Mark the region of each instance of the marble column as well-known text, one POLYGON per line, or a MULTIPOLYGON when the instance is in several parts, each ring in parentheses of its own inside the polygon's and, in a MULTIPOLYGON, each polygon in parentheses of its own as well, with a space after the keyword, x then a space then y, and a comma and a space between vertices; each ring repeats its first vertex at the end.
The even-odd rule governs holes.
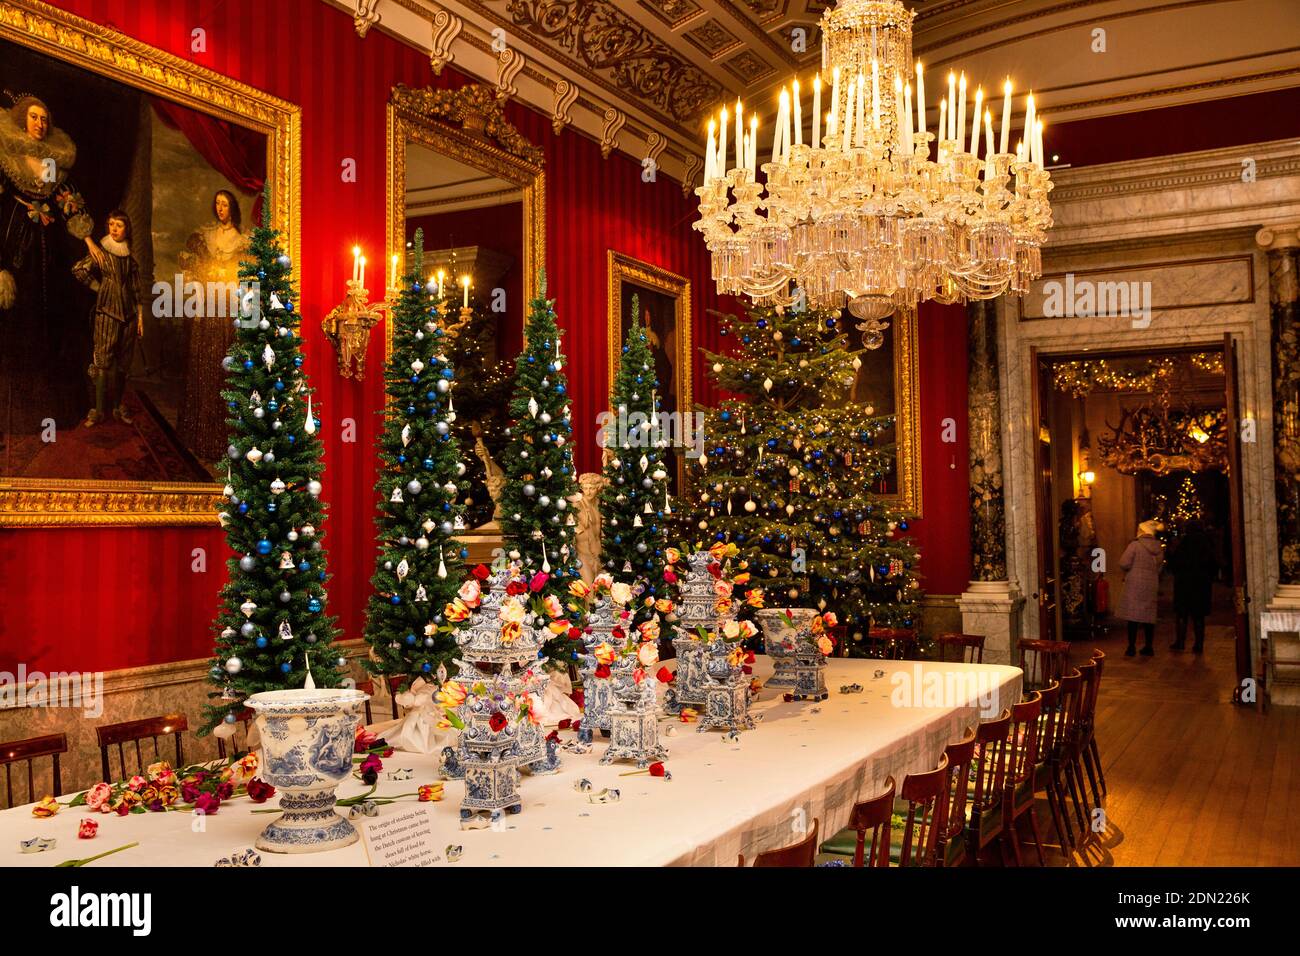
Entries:
POLYGON ((997 339, 998 326, 996 301, 972 302, 968 307, 968 415, 971 527, 971 583, 956 603, 962 612, 964 633, 986 635, 984 660, 989 663, 1011 663, 1017 656, 1014 649, 1020 636, 1020 610, 1025 600, 1016 582, 1008 578, 1002 448, 1002 406, 997 339))
POLYGON ((1273 413, 1273 442, 1279 588, 1269 607, 1279 609, 1300 608, 1300 283, 1297 270, 1300 265, 1300 224, 1282 227, 1274 226, 1259 230, 1255 239, 1267 253, 1270 295, 1273 413))

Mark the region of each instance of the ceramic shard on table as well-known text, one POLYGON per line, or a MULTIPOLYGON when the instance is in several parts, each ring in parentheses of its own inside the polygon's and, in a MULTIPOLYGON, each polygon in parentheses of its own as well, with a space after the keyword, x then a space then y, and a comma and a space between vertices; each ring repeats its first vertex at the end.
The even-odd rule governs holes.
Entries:
POLYGON ((350 773, 357 728, 361 721, 362 707, 370 696, 354 689, 298 689, 263 692, 250 696, 245 703, 253 710, 261 742, 260 777, 280 791, 282 815, 263 830, 254 844, 260 849, 280 853, 309 853, 349 846, 360 838, 354 826, 335 811, 335 787, 350 773))
POLYGON ((639 664, 634 656, 626 655, 616 663, 612 683, 612 704, 608 713, 611 729, 611 743, 599 761, 603 766, 618 760, 631 760, 640 769, 667 758, 667 750, 658 742, 657 697, 654 678, 645 675, 638 681, 635 674, 639 664))

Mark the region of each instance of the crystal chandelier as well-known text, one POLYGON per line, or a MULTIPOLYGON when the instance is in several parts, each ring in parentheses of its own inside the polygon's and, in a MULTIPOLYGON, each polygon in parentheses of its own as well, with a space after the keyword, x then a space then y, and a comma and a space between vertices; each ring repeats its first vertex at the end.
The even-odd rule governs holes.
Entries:
POLYGON ((756 304, 786 307, 801 301, 811 308, 850 309, 870 346, 881 344, 885 317, 926 300, 950 303, 1024 293, 1041 273, 1041 247, 1052 218, 1047 196, 1053 185, 1043 163, 1042 126, 1029 95, 1022 141, 1010 152, 1011 80, 1004 85, 999 144, 995 150, 992 115, 978 89, 967 136, 966 79, 950 73, 937 132, 927 130, 924 72, 911 58, 912 14, 897 0, 842 0, 822 17, 822 70, 833 77, 826 92, 819 75, 812 82, 811 144, 803 142, 803 96, 798 81, 781 92, 770 161, 761 165, 766 185, 757 180, 757 117, 751 114, 746 132, 742 102, 709 122, 704 184, 696 190, 702 219, 695 223, 711 253, 713 274, 720 294, 747 294, 756 304), (728 156, 728 121, 734 128, 735 156, 728 156), (830 101, 823 134, 823 91, 830 101))

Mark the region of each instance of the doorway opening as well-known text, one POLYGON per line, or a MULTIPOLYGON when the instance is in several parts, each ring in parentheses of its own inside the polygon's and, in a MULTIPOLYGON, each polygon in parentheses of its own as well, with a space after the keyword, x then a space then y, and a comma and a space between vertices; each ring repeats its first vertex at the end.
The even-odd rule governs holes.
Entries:
POLYGON ((1178 641, 1209 694, 1221 695, 1224 684, 1250 672, 1244 609, 1245 560, 1241 518, 1234 348, 1227 340, 1160 351, 1089 352, 1035 356, 1038 482, 1036 494, 1040 573, 1038 595, 1040 636, 1100 646, 1113 656, 1125 655, 1133 633, 1138 655, 1144 655, 1150 622, 1155 623, 1151 657, 1169 657, 1178 641), (1143 531, 1155 535, 1134 545, 1142 566, 1141 552, 1158 556, 1162 569, 1158 577, 1123 569, 1122 557, 1143 531), (1195 650, 1204 638, 1204 655, 1195 650))

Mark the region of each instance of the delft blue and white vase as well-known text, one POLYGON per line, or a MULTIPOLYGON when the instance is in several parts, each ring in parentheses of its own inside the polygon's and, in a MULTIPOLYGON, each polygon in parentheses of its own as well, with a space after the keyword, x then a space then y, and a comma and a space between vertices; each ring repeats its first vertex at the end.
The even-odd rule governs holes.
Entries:
POLYGON ((589 631, 584 637, 586 651, 581 657, 582 665, 580 669, 584 701, 579 738, 583 743, 591 743, 595 732, 599 730, 607 738, 610 734, 610 723, 609 714, 612 703, 612 679, 596 677, 597 662, 594 653, 595 648, 602 643, 615 643, 612 633, 616 626, 613 603, 606 595, 593 607, 589 622, 589 631))
POLYGON ((750 693, 749 682, 741 666, 731 664, 729 660, 733 645, 720 637, 706 644, 704 702, 697 729, 701 732, 716 729, 735 731, 754 728, 755 722, 749 714, 750 693))
POLYGON ((825 657, 821 653, 811 632, 811 623, 819 612, 808 608, 773 608, 758 611, 756 617, 764 638, 764 652, 773 660, 775 672, 765 683, 766 687, 782 691, 791 699, 827 700, 828 693, 825 683, 825 657))
POLYGON ((518 724, 509 721, 499 732, 491 729, 490 720, 495 706, 488 701, 480 699, 469 707, 469 720, 461 735, 460 761, 465 785, 465 793, 460 809, 460 818, 464 821, 476 816, 492 816, 495 812, 518 813, 522 808, 522 801, 518 791, 519 775, 518 724))
POLYGON ((716 613, 715 578, 707 571, 714 558, 706 551, 696 551, 687 559, 688 569, 680 585, 680 597, 676 610, 678 618, 677 637, 672 641, 678 660, 677 673, 666 709, 670 712, 679 712, 682 707, 699 708, 704 705, 706 680, 704 668, 707 653, 705 643, 697 639, 701 627, 707 633, 733 617, 735 612, 720 616, 716 613))
POLYGON ((634 678, 638 664, 635 657, 626 654, 615 663, 612 679, 612 704, 609 714, 611 729, 611 743, 599 762, 604 766, 618 760, 632 761, 640 769, 644 769, 654 762, 667 759, 667 751, 658 741, 656 680, 646 675, 639 682, 634 678))
POLYGON ((260 741, 259 777, 279 790, 282 815, 265 828, 254 843, 258 849, 280 853, 310 853, 346 847, 360 839, 355 827, 335 810, 337 785, 352 771, 355 736, 368 695, 355 689, 311 689, 274 690, 251 695, 245 704, 255 712, 260 741))

